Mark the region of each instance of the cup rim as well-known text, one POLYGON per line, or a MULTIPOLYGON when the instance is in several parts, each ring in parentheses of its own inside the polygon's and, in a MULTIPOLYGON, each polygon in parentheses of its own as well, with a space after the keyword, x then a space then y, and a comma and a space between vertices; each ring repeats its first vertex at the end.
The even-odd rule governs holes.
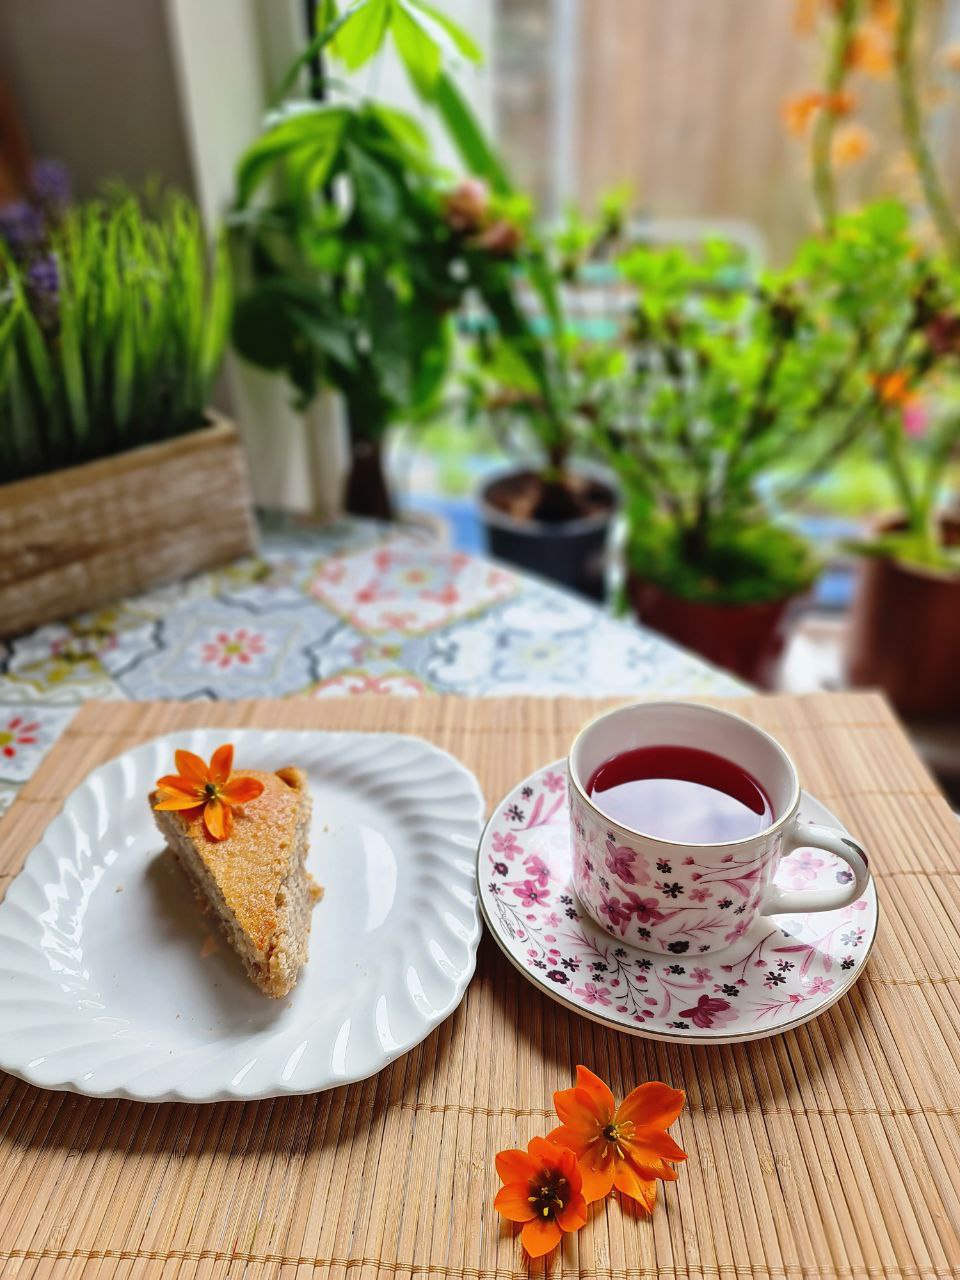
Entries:
POLYGON ((777 832, 793 818, 799 806, 801 791, 799 777, 795 764, 783 746, 770 734, 745 716, 709 704, 675 699, 654 699, 647 701, 642 700, 609 709, 594 716, 582 726, 575 736, 567 754, 567 769, 570 783, 585 804, 613 829, 620 831, 630 838, 637 838, 672 849, 713 849, 746 846, 777 832), (711 842, 677 841, 655 836, 617 821, 605 813, 587 793, 574 769, 573 762, 574 751, 583 736, 598 723, 610 716, 634 708, 641 709, 664 708, 693 709, 697 711, 740 722, 766 741, 782 760, 788 770, 792 782, 790 799, 781 816, 768 826, 753 834, 736 840, 711 842))

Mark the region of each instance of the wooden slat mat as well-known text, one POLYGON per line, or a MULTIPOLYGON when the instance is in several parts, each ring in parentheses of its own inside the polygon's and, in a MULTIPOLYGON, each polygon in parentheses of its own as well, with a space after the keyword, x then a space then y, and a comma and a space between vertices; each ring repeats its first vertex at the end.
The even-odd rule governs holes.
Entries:
MULTIPOLYGON (((512 1230, 493 1211, 493 1154, 551 1126, 551 1091, 569 1085, 576 1062, 590 1064, 621 1093, 643 1079, 661 1078, 688 1091, 689 1105, 674 1133, 691 1156, 650 1221, 611 1198, 548 1264, 549 1275, 674 1280, 937 1278, 960 1275, 960 939, 960 827, 881 700, 867 695, 745 698, 731 703, 775 733, 795 755, 805 784, 842 816, 869 847, 881 894, 881 934, 865 974, 849 996, 811 1024, 754 1045, 685 1050, 613 1033, 561 1009, 518 976, 488 937, 482 942, 478 972, 459 1011, 423 1044, 370 1081, 319 1095, 256 1103, 203 1106, 97 1101, 45 1092, 0 1075, 0 1276, 245 1277, 525 1277, 529 1271, 512 1230)), ((403 730, 436 741, 474 769, 493 804, 524 772, 563 754, 576 728, 605 704, 587 700, 379 699, 229 704, 87 704, 0 826, 0 869, 10 878, 72 788, 92 766, 157 733, 199 725, 403 730)))

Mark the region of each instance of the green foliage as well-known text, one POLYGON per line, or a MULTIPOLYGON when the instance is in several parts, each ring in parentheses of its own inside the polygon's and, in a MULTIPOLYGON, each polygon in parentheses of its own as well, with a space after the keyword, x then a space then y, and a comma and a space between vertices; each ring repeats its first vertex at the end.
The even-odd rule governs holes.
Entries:
MULTIPOLYGON (((955 375, 937 397, 929 397, 925 403, 906 408, 897 404, 881 406, 871 432, 870 443, 886 470, 898 504, 904 527, 856 544, 853 549, 864 554, 894 559, 923 569, 954 574, 960 572, 960 548, 944 543, 939 519, 940 511, 949 504, 949 484, 951 467, 960 457, 960 406, 957 402, 958 386, 955 375), (921 418, 918 435, 907 433, 908 415, 915 414, 921 418)), ((955 363, 960 347, 953 354, 955 363)))
POLYGON ((243 158, 237 175, 238 209, 231 220, 238 254, 240 287, 232 337, 240 354, 262 367, 285 372, 304 405, 326 384, 338 388, 346 399, 353 434, 377 439, 396 419, 422 419, 437 408, 451 358, 453 314, 469 289, 501 291, 511 266, 450 212, 453 194, 444 189, 417 122, 400 112, 368 101, 359 105, 303 105, 279 114, 243 158), (266 191, 266 203, 254 198, 266 191))
POLYGON ((614 346, 582 338, 570 329, 540 331, 523 316, 514 329, 500 323, 494 331, 480 334, 475 358, 465 376, 468 418, 486 417, 502 446, 512 453, 527 454, 531 440, 540 452, 545 479, 561 479, 574 450, 588 445, 588 437, 626 368, 624 353, 614 346))
POLYGON ((182 433, 201 425, 229 326, 232 289, 223 245, 210 254, 197 211, 186 197, 170 191, 144 200, 131 193, 119 193, 70 209, 39 250, 27 260, 17 259, 11 247, 0 242, 0 475, 5 480, 41 473, 182 433))
POLYGON ((703 546, 695 549, 689 545, 687 532, 678 523, 658 514, 651 514, 643 503, 634 519, 628 506, 631 532, 627 550, 629 565, 644 577, 667 588, 678 597, 707 603, 732 605, 773 601, 787 598, 810 587, 820 567, 807 542, 797 534, 757 513, 754 519, 713 525, 703 546))
POLYGON ((427 0, 361 0, 344 9, 334 0, 320 7, 318 32, 284 79, 287 91, 313 57, 324 50, 354 72, 391 40, 417 94, 439 117, 470 178, 451 190, 433 164, 421 130, 413 118, 375 103, 291 106, 268 121, 263 135, 249 150, 238 169, 235 234, 243 279, 233 339, 242 355, 263 367, 285 372, 303 403, 328 384, 344 393, 352 435, 379 438, 395 419, 422 420, 436 409, 452 360, 452 314, 467 296, 479 300, 484 314, 485 356, 496 345, 510 351, 494 358, 529 392, 527 403, 548 457, 561 467, 569 447, 567 334, 554 267, 529 225, 529 209, 447 69, 448 53, 478 62, 479 51, 467 34, 427 0), (549 331, 546 337, 520 302, 520 281, 534 293, 549 331))
POLYGON ((605 262, 622 235, 629 199, 629 190, 622 186, 603 198, 598 219, 587 219, 576 209, 569 210, 563 223, 541 242, 527 230, 507 299, 484 298, 494 323, 479 333, 467 379, 470 415, 486 414, 506 448, 524 450, 532 441, 542 457, 545 479, 561 479, 573 452, 587 445, 594 422, 603 417, 627 367, 624 349, 616 342, 622 323, 617 315, 600 318, 605 331, 600 338, 587 332, 576 314, 585 271, 592 265, 605 262), (521 303, 523 286, 532 299, 521 303))
MULTIPOLYGON (((516 227, 473 210, 458 214, 458 193, 436 167, 419 123, 406 113, 369 102, 292 104, 271 118, 239 164, 233 228, 241 281, 233 338, 241 355, 262 367, 285 372, 303 404, 328 384, 345 396, 352 435, 377 439, 396 419, 421 420, 437 409, 451 362, 454 312, 471 289, 486 297, 508 325, 513 322, 509 283, 516 227)), ((354 72, 392 40, 418 94, 438 113, 469 170, 482 178, 504 207, 515 199, 509 181, 478 123, 445 69, 445 49, 475 62, 481 56, 469 36, 426 0, 361 0, 344 10, 333 0, 320 9, 320 29, 284 81, 288 89, 312 57, 324 50, 354 72)))
POLYGON ((868 440, 887 414, 881 391, 890 375, 902 372, 911 380, 928 374, 940 358, 927 337, 928 309, 936 288, 934 266, 917 253, 902 207, 886 202, 839 221, 835 237, 805 244, 788 270, 751 283, 730 246, 709 245, 700 253, 637 246, 624 256, 620 269, 638 291, 632 336, 632 370, 593 437, 620 476, 629 498, 633 562, 668 589, 694 599, 765 599, 803 589, 811 579, 811 562, 793 536, 778 532, 771 513, 799 496, 858 440, 868 440))
POLYGON ((486 181, 497 194, 506 195, 514 189, 504 167, 470 107, 457 88, 446 67, 444 45, 472 63, 482 62, 482 54, 468 34, 437 7, 422 0, 358 0, 342 10, 338 0, 325 0, 318 10, 318 31, 288 71, 279 93, 286 94, 294 85, 301 72, 318 53, 328 51, 351 71, 357 70, 379 52, 388 39, 392 41, 416 92, 439 116, 467 172, 486 181))
POLYGON ((801 270, 829 274, 834 283, 833 303, 853 325, 862 326, 874 314, 889 316, 899 306, 902 323, 894 352, 880 378, 863 441, 887 472, 905 527, 859 545, 863 554, 887 556, 926 569, 949 573, 960 571, 957 549, 943 545, 937 512, 948 497, 946 490, 951 466, 960 456, 960 383, 957 378, 960 353, 960 270, 944 255, 933 257, 921 252, 910 235, 905 211, 897 204, 881 203, 838 221, 832 239, 809 245, 800 263, 801 270), (886 252, 881 260, 875 251, 878 245, 886 252))
POLYGON ((351 71, 357 70, 379 52, 388 36, 392 38, 411 80, 420 92, 428 96, 434 93, 442 73, 444 40, 469 62, 478 63, 482 60, 481 52, 466 32, 437 7, 422 0, 360 0, 340 15, 335 5, 328 3, 323 18, 327 25, 321 30, 314 48, 329 44, 331 51, 351 71))
POLYGON ((850 544, 850 549, 864 556, 892 560, 937 574, 960 575, 960 546, 943 546, 936 537, 931 538, 924 532, 919 533, 905 530, 892 532, 867 540, 850 544))

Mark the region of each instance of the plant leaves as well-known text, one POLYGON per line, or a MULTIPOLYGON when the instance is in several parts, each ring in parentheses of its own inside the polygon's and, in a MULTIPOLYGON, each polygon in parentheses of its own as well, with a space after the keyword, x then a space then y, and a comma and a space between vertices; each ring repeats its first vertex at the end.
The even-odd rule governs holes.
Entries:
POLYGON ((391 31, 399 54, 418 92, 425 97, 432 96, 441 68, 441 51, 437 44, 423 27, 410 14, 408 10, 396 3, 392 10, 391 31))
POLYGON ((321 186, 335 159, 349 115, 345 108, 326 104, 310 104, 297 110, 295 114, 285 114, 269 127, 245 152, 238 167, 236 205, 241 208, 248 204, 253 194, 277 165, 294 160, 309 164, 314 188, 321 186))
POLYGON ((402 213, 402 195, 394 176, 386 166, 381 164, 367 151, 352 142, 348 142, 345 147, 347 163, 355 188, 355 204, 358 214, 369 227, 381 230, 392 238, 396 233, 398 221, 402 213))
POLYGON ((326 46, 332 42, 342 27, 352 17, 352 10, 338 15, 335 0, 323 0, 318 13, 319 32, 312 37, 305 48, 288 69, 273 99, 274 103, 281 101, 293 86, 300 71, 312 61, 326 46))
POLYGON ((331 298, 320 290, 296 281, 280 278, 262 283, 239 300, 234 311, 233 342, 241 355, 264 368, 279 369, 286 367, 292 345, 308 342, 320 356, 333 359, 346 368, 355 368, 356 360, 349 334, 331 298))
POLYGON ((418 121, 406 112, 390 107, 382 103, 371 103, 366 107, 369 114, 379 122, 387 133, 394 139, 405 154, 407 163, 420 152, 425 168, 433 171, 436 167, 431 155, 430 143, 426 133, 418 121))
POLYGON ((343 14, 333 38, 333 50, 349 70, 355 71, 371 58, 380 49, 390 25, 392 11, 391 0, 365 0, 360 4, 355 6, 343 14))
POLYGON ((466 101, 448 74, 442 70, 434 83, 431 99, 438 111, 467 171, 474 176, 484 179, 493 191, 504 196, 513 193, 513 186, 505 168, 466 101))
POLYGON ((230 262, 225 234, 221 234, 216 245, 212 264, 206 320, 203 329, 199 358, 199 379, 203 387, 208 387, 215 377, 224 348, 229 338, 233 301, 233 294, 230 262))
POLYGON ((12 332, 4 325, 0 353, 0 422, 4 422, 2 451, 12 470, 21 476, 68 465, 149 440, 173 435, 200 423, 222 350, 230 307, 226 253, 222 248, 212 266, 198 212, 186 196, 149 190, 141 199, 117 186, 107 198, 73 207, 48 234, 57 287, 38 286, 25 267, 3 262, 21 306, 12 332))
POLYGON ((409 4, 418 8, 444 29, 460 53, 472 63, 479 64, 483 61, 482 52, 464 28, 459 25, 445 13, 425 0, 408 0, 409 4))

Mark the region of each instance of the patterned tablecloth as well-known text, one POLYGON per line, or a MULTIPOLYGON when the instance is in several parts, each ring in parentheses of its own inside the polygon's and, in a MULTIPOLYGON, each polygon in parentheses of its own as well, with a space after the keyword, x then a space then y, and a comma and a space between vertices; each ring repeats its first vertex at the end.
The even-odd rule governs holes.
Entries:
POLYGON ((264 533, 262 555, 39 630, 0 646, 0 813, 5 809, 68 722, 78 704, 87 699, 208 699, 300 695, 323 697, 355 693, 397 694, 675 694, 743 692, 741 684, 639 626, 614 620, 580 598, 480 558, 443 548, 414 534, 366 522, 345 521, 321 530, 264 533))

